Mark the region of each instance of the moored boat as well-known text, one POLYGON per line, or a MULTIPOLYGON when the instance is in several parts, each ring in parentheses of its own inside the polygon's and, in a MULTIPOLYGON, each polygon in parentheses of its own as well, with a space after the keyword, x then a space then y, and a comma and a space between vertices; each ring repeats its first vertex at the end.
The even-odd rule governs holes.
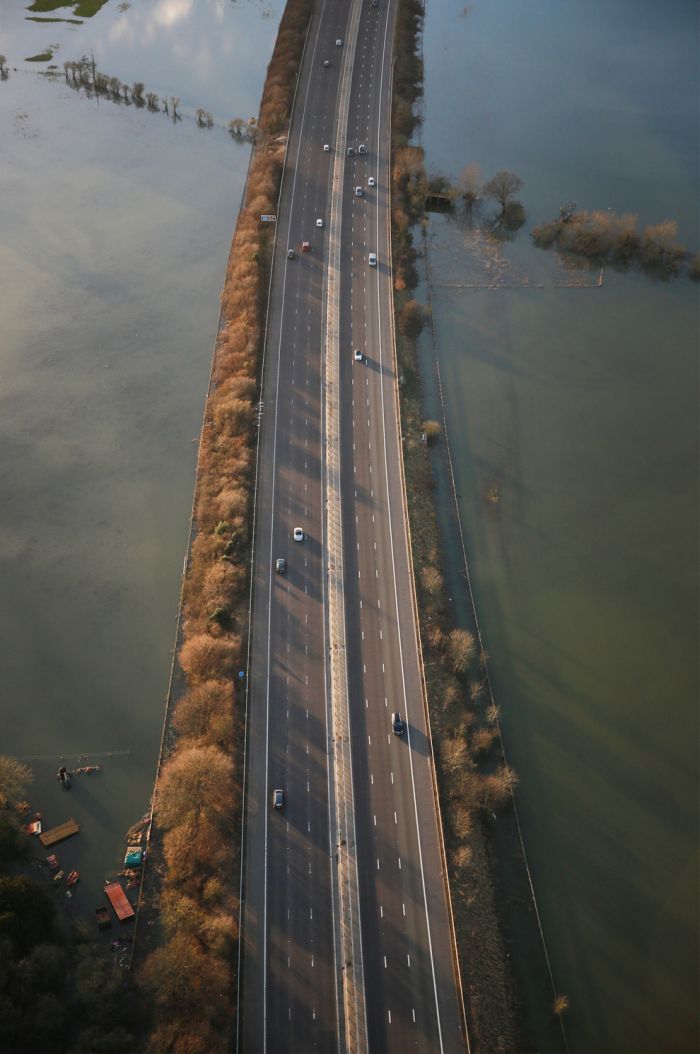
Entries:
POLYGON ((109 900, 117 916, 120 921, 125 921, 134 917, 135 913, 133 908, 126 895, 120 883, 116 882, 112 882, 105 885, 105 893, 109 900))

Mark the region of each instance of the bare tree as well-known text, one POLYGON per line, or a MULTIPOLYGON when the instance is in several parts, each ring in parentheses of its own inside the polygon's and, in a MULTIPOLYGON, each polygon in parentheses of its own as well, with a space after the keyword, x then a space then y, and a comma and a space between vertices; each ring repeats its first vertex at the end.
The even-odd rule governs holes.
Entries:
POLYGON ((153 92, 147 92, 146 95, 147 106, 149 110, 155 112, 159 111, 158 99, 158 95, 153 92))
POLYGON ((169 110, 168 97, 164 96, 160 98, 163 104, 164 112, 164 113, 169 114, 169 110))
POLYGON ((514 173, 501 169, 496 175, 483 186, 483 196, 494 199, 501 207, 501 214, 505 215, 508 206, 515 196, 523 187, 523 180, 514 173))
POLYGON ((459 178, 459 189, 468 212, 472 210, 479 199, 483 183, 483 179, 480 168, 477 163, 469 163, 462 171, 459 178))
POLYGON ((449 654, 454 671, 457 673, 463 672, 472 661, 476 653, 476 642, 473 634, 466 629, 453 629, 449 636, 449 654))
POLYGON ((557 994, 552 1005, 552 1011, 555 1016, 561 1017, 565 1011, 569 1008, 569 998, 564 994, 557 994))
POLYGON ((561 206, 559 210, 560 218, 561 223, 567 223, 571 221, 576 212, 577 204, 575 201, 570 201, 561 206))
POLYGON ((205 123, 205 113, 204 108, 198 107, 195 112, 198 126, 203 127, 205 123))
POLYGON ((12 757, 0 755, 0 807, 5 807, 10 803, 16 802, 24 792, 27 784, 33 781, 33 775, 29 767, 12 757))
POLYGON ((228 124, 229 131, 232 137, 238 140, 243 138, 242 130, 244 123, 241 118, 233 118, 228 124))
POLYGON ((175 96, 171 96, 170 102, 172 107, 172 114, 174 120, 179 117, 177 111, 180 104, 180 98, 175 96))
POLYGON ((160 823, 167 829, 175 826, 197 824, 205 815, 210 822, 227 823, 233 775, 233 763, 230 757, 213 745, 203 745, 181 750, 164 765, 159 783, 156 813, 160 823))
POLYGON ((134 101, 137 105, 144 106, 144 101, 143 97, 144 89, 144 84, 140 82, 135 82, 132 87, 132 96, 134 101))

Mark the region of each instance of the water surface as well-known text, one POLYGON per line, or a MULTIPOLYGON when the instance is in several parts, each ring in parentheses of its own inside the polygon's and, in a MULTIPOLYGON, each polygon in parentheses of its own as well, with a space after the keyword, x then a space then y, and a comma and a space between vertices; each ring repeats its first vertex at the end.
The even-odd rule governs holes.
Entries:
POLYGON ((162 0, 107 6, 81 25, 28 22, 23 3, 2 4, 0 30, 11 76, 0 84, 0 269, 2 345, 0 352, 0 702, 1 751, 28 758, 38 776, 30 798, 48 826, 72 816, 82 824, 81 835, 58 848, 62 867, 81 870, 82 879, 70 906, 89 915, 102 900, 101 881, 121 864, 123 833, 148 807, 158 749, 174 634, 181 569, 187 543, 197 441, 218 315, 218 300, 248 164, 248 147, 233 142, 223 126, 231 116, 255 114, 282 3, 229 4, 162 0), (77 94, 63 81, 62 62, 92 52, 103 71, 182 98, 183 119, 175 124, 166 115, 77 94), (76 778, 70 795, 61 794, 53 778, 63 753, 77 766, 78 755, 111 753, 99 774, 76 778), (61 75, 52 81, 22 60, 52 44, 61 75), (198 129, 191 115, 200 104, 216 117, 213 129, 198 129))
POLYGON ((677 219, 681 241, 698 250, 698 13, 693 3, 475 3, 428 4, 425 41, 426 91, 423 137, 428 165, 455 177, 467 162, 478 162, 487 177, 504 167, 521 175, 528 222, 512 243, 495 246, 444 217, 430 220, 433 303, 452 448, 475 593, 510 757, 521 778, 518 802, 557 987, 571 998, 567 1029, 573 1051, 695 1051, 698 1047, 698 865, 697 842, 698 419, 697 406, 698 289, 687 280, 658 285, 638 274, 607 273, 600 289, 596 273, 569 273, 530 243, 527 231, 573 198, 583 207, 637 212, 644 224, 677 219), (494 485, 501 496, 497 507, 485 500, 494 485))

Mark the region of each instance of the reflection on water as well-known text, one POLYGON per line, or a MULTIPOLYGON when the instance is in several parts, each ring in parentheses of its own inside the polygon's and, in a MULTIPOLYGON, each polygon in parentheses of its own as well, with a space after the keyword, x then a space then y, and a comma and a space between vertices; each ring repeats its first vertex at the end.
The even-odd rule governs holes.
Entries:
MULTIPOLYGON (((102 878, 120 867, 123 833, 147 808, 159 742, 192 494, 196 449, 225 265, 248 162, 248 150, 218 127, 204 132, 189 120, 176 125, 135 107, 107 105, 70 90, 61 74, 55 82, 18 67, 0 87, 0 138, 2 142, 0 271, 2 339, 0 354, 0 638, 0 751, 29 758, 37 776, 30 798, 49 826, 73 816, 82 826, 81 834, 57 848, 62 868, 82 871, 70 908, 90 915, 101 901, 102 878), (111 754, 98 759, 103 771, 74 779, 71 793, 61 793, 55 777, 61 754, 74 768, 82 755, 111 754)), ((275 32, 275 20, 262 18, 259 3, 232 9, 202 4, 137 50, 136 62, 163 70, 163 80, 193 89, 189 60, 195 26, 200 45, 212 41, 211 62, 198 81, 207 103, 225 91, 232 110, 255 113, 275 32), (246 34, 258 47, 257 66, 221 60, 221 49, 246 51, 246 34), (175 55, 181 32, 183 61, 175 55)), ((128 64, 111 38, 118 20, 132 15, 108 5, 86 27, 50 27, 62 54, 105 53, 104 66, 127 80, 128 64)), ((3 44, 10 66, 45 43, 42 28, 22 20, 24 7, 2 4, 3 44)), ((169 6, 158 2, 142 7, 153 16, 169 6)))
POLYGON ((697 7, 692 3, 494 4, 476 1, 461 18, 462 2, 429 5, 426 23, 426 118, 422 133, 428 163, 454 177, 471 160, 488 172, 507 167, 523 176, 528 225, 508 244, 439 216, 430 220, 433 305, 457 480, 473 580, 510 757, 520 775, 519 806, 557 985, 571 998, 567 1026, 572 1050, 597 1052, 698 1050, 697 995, 697 665, 697 375, 698 289, 684 279, 670 285, 608 271, 601 288, 595 271, 565 271, 559 260, 532 247, 527 231, 574 196, 583 207, 638 212, 642 224, 677 218, 682 241, 697 250, 697 7), (495 485, 499 502, 484 500, 495 485), (460 108, 443 105, 458 96, 460 108))

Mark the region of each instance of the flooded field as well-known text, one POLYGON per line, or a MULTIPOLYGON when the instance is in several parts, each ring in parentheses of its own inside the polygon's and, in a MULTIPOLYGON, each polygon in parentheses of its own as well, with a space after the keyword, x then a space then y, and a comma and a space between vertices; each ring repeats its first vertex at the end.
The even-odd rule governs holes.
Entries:
MULTIPOLYGON (((428 236, 435 324, 457 487, 475 593, 508 752, 521 780, 518 803, 556 983, 572 1004, 566 1020, 571 1050, 583 1052, 689 1052, 698 1048, 697 657, 698 605, 698 287, 686 278, 663 284, 632 273, 574 271, 533 246, 528 232, 574 198, 581 208, 636 212, 642 225, 675 218, 681 242, 698 252, 697 9, 694 5, 476 3, 428 3, 425 43, 426 89, 422 137, 428 169, 456 178, 466 164, 477 162, 486 178, 505 168, 522 177, 526 225, 504 241, 451 217, 431 217, 428 236)), ((514 950, 516 972, 527 975, 527 962, 514 950)), ((433 397, 429 417, 441 412, 433 397)))
POLYGON ((30 797, 48 826, 74 816, 82 833, 58 849, 62 868, 79 868, 83 879, 70 905, 89 915, 102 899, 102 880, 121 866, 124 832, 148 807, 159 743, 194 480, 196 449, 218 315, 218 299, 246 173, 249 147, 228 135, 228 120, 255 115, 282 3, 230 3, 72 4, 43 14, 18 1, 1 5, 0 35, 10 74, 0 84, 2 349, 0 353, 0 632, 3 642, 0 676, 1 751, 27 759, 37 775, 30 797), (92 53, 99 68, 129 84, 139 80, 160 96, 179 96, 181 118, 77 92, 65 82, 62 64, 92 53), (55 775, 63 755, 71 768, 88 756, 102 771, 76 777, 69 795, 61 793, 55 775), (198 127, 194 114, 199 106, 212 114, 213 127, 198 127), (54 56, 39 63, 25 61, 50 50, 54 56), (97 10, 93 18, 78 17, 87 8, 97 10))

